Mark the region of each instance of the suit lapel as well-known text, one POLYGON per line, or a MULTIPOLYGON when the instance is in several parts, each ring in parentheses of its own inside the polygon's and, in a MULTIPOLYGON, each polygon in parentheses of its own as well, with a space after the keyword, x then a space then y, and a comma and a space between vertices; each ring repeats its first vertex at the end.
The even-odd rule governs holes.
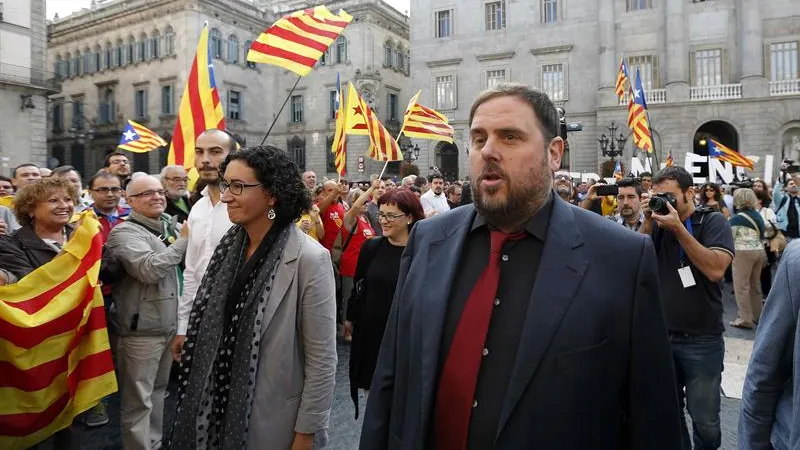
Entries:
POLYGON ((589 263, 584 257, 579 248, 583 243, 583 237, 577 229, 573 212, 568 204, 559 199, 555 199, 542 256, 520 339, 515 363, 504 402, 498 429, 498 435, 505 425, 526 387, 530 382, 570 306, 575 294, 589 263))
POLYGON ((456 220, 443 220, 439 222, 440 228, 433 230, 434 235, 428 242, 427 260, 423 285, 419 302, 421 313, 419 317, 421 322, 416 329, 421 333, 422 357, 421 377, 422 383, 422 424, 428 424, 436 386, 442 334, 451 288, 465 239, 476 213, 473 206, 455 209, 450 215, 456 220))
POLYGON ((283 257, 276 267, 275 278, 272 285, 271 292, 262 295, 268 295, 270 300, 266 302, 263 321, 262 333, 265 333, 278 308, 281 304, 295 277, 297 269, 297 263, 302 244, 302 237, 294 226, 290 225, 292 227, 285 247, 283 257))

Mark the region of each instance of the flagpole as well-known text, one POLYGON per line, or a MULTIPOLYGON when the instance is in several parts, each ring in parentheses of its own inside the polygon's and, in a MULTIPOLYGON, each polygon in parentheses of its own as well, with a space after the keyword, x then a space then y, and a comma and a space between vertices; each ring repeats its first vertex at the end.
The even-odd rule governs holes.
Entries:
POLYGON ((652 130, 652 123, 650 117, 649 110, 645 110, 646 115, 648 123, 648 127, 650 135, 652 148, 652 153, 651 162, 656 167, 651 167, 651 169, 654 173, 660 170, 660 165, 658 160, 657 151, 655 144, 655 138, 654 134, 652 130))
POLYGON ((286 98, 278 112, 275 116, 271 124, 262 140, 260 145, 264 145, 265 142, 271 131, 276 123, 282 112, 292 95, 300 80, 303 77, 299 75, 286 98))
MULTIPOLYGON (((383 176, 388 166, 388 163, 391 162, 387 160, 385 163, 383 168, 379 175, 378 179, 382 179, 383 176)), ((402 127, 401 129, 397 136, 395 140, 399 145, 399 139, 403 132, 403 131, 402 127)))

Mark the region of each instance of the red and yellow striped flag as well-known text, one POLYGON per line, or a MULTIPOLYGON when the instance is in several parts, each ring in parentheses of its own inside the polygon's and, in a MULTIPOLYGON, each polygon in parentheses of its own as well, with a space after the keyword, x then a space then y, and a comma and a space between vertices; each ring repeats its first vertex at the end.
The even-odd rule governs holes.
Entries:
POLYGON ((391 135, 364 100, 358 95, 352 83, 349 83, 349 90, 348 105, 351 101, 350 95, 355 93, 355 98, 359 103, 359 109, 364 112, 370 139, 370 146, 368 152, 368 156, 374 160, 383 162, 392 161, 398 161, 402 160, 403 156, 398 143, 391 135))
POLYGON ((346 122, 347 114, 345 108, 345 102, 342 96, 342 92, 339 74, 337 72, 337 88, 335 100, 336 112, 335 132, 331 150, 335 155, 335 164, 336 170, 340 177, 346 176, 346 122))
POLYGON ((180 104, 168 158, 168 165, 181 165, 189 170, 194 168, 194 151, 196 138, 205 131, 212 128, 225 129, 224 113, 216 85, 212 60, 208 43, 208 27, 204 26, 202 30, 195 55, 180 104))
POLYGON ((615 87, 615 91, 620 101, 623 101, 627 90, 627 87, 630 83, 630 78, 629 73, 624 57, 621 60, 616 81, 615 87))
POLYGON ((83 213, 82 222, 59 255, 12 285, 0 286, 0 400, 0 448, 5 450, 26 449, 71 424, 77 415, 93 407, 101 399, 117 390, 116 381, 107 333, 103 300, 98 280, 103 242, 100 225, 91 211, 83 213))
POLYGON ((345 133, 349 135, 369 135, 369 132, 366 120, 366 115, 362 107, 362 101, 358 93, 352 83, 348 83, 347 107, 346 108, 347 116, 345 122, 346 124, 345 133))
POLYGON ((419 104, 417 101, 422 91, 418 91, 416 95, 412 97, 405 112, 403 125, 400 132, 411 138, 415 138, 444 141, 454 143, 454 130, 448 123, 447 117, 432 109, 419 104))
POLYGON ((128 120, 128 125, 124 128, 118 148, 123 150, 127 150, 136 153, 146 153, 158 148, 167 146, 167 142, 157 134, 146 127, 131 120, 128 120))
POLYGON ((325 6, 318 6, 312 9, 308 9, 295 12, 278 20, 258 37, 252 44, 247 56, 247 61, 275 65, 291 71, 301 76, 305 76, 312 71, 314 66, 325 52, 333 43, 353 18, 341 9, 337 15, 331 13, 325 6))

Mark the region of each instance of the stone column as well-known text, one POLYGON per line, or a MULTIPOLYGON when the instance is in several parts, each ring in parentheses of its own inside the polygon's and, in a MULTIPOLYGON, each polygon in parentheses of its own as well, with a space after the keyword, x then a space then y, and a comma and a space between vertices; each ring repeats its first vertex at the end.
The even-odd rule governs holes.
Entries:
POLYGON ((762 22, 759 4, 759 0, 737 0, 738 19, 739 51, 740 70, 743 97, 760 97, 768 95, 769 86, 763 70, 764 53, 762 37, 762 22))
POLYGON ((666 85, 668 102, 689 100, 689 78, 688 61, 689 57, 688 44, 685 16, 685 6, 686 0, 666 0, 665 9, 666 64, 667 80, 666 85))
POLYGON ((599 49, 598 53, 599 61, 598 67, 599 73, 600 86, 597 97, 597 105, 602 106, 607 106, 616 105, 618 101, 614 91, 619 62, 615 44, 616 38, 615 25, 614 0, 599 0, 598 11, 599 37, 599 49))

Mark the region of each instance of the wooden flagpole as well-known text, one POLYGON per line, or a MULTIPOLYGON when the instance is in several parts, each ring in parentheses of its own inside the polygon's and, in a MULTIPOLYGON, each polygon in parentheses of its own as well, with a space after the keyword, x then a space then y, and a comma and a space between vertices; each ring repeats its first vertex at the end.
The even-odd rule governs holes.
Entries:
POLYGON ((270 133, 277 121, 286 105, 291 97, 299 82, 302 76, 298 76, 295 82, 286 98, 278 112, 275 116, 271 124, 261 142, 260 145, 264 145, 265 142, 270 133))

